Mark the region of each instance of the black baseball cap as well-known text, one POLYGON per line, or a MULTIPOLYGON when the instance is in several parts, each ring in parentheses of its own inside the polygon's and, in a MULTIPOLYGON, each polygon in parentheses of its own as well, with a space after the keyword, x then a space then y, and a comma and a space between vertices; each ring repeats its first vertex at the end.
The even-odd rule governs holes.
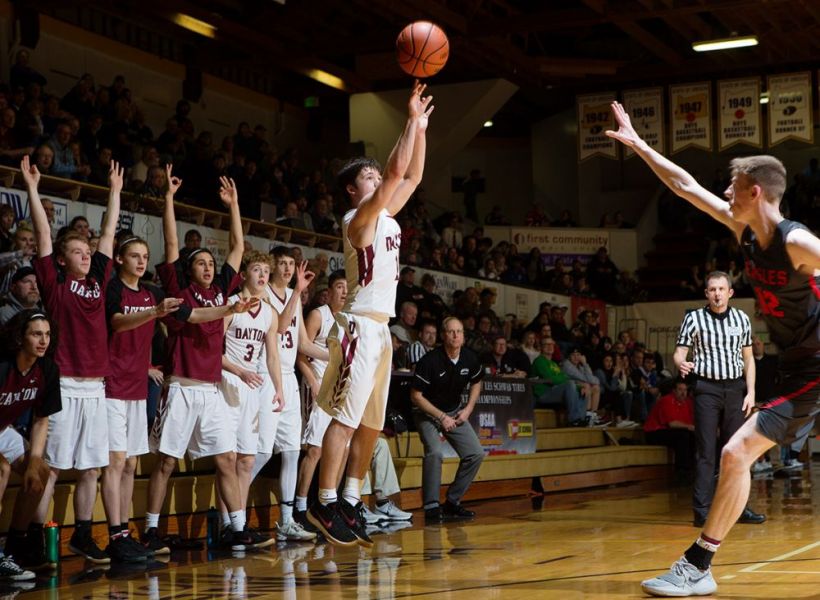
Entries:
POLYGON ((31 267, 25 266, 17 269, 14 273, 11 278, 11 285, 30 275, 35 275, 35 270, 31 267))

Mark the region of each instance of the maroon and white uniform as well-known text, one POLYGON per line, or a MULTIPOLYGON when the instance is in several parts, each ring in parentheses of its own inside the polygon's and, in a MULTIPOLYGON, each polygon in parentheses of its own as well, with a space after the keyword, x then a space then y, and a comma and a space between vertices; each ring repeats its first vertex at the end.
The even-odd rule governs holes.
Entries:
MULTIPOLYGON (((183 457, 186 451, 192 459, 233 451, 236 445, 236 432, 232 427, 227 405, 220 390, 223 325, 222 318, 204 323, 169 323, 169 363, 166 367, 166 375, 170 376, 170 385, 162 401, 149 440, 150 450, 178 458, 183 457)), ((164 263, 158 269, 165 293, 179 298, 190 308, 224 306, 229 293, 241 283, 241 278, 229 264, 225 263, 210 288, 203 288, 193 283, 188 283, 184 275, 185 260, 180 259, 174 264, 164 263)))
POLYGON ((387 323, 395 314, 396 285, 399 278, 399 250, 401 242, 401 228, 385 209, 378 215, 373 242, 364 248, 354 248, 348 237, 348 227, 356 212, 355 208, 347 212, 343 219, 343 239, 348 290, 346 305, 335 317, 336 322, 327 340, 330 357, 317 404, 339 422, 356 429, 360 424, 379 431, 383 428, 392 364, 392 343, 387 323))
MULTIPOLYGON (((303 379, 303 391, 305 392, 306 404, 309 404, 309 414, 302 439, 303 444, 321 447, 324 434, 331 421, 330 415, 317 406, 316 399, 311 397, 310 389, 305 385, 303 379), (306 401, 310 398, 309 403, 306 401)), ((315 344, 322 348, 328 349, 327 340, 335 321, 334 315, 328 305, 322 305, 317 308, 321 321, 319 330, 314 340, 315 344)), ((309 364, 317 380, 321 382, 329 362, 317 359, 311 359, 309 364)))
MULTIPOLYGON (((282 387, 281 394, 284 400, 284 408, 280 413, 260 414, 260 436, 259 453, 270 453, 272 447, 274 452, 299 451, 302 432, 302 418, 299 388, 295 372, 295 368, 302 315, 301 304, 299 304, 285 332, 278 335, 280 364, 282 377, 282 387)), ((292 288, 286 288, 284 297, 280 297, 269 285, 267 289, 269 302, 280 316, 294 292, 292 288)))
MULTIPOLYGON (((254 455, 258 452, 260 430, 261 412, 271 413, 270 418, 265 421, 273 421, 275 427, 279 413, 274 413, 273 397, 275 392, 265 361, 265 346, 268 332, 272 324, 273 316, 273 309, 268 303, 263 301, 254 310, 233 315, 225 332, 225 356, 232 363, 248 371, 259 373, 263 380, 262 386, 252 388, 243 382, 241 378, 223 369, 222 376, 222 391, 229 408, 237 438, 236 451, 241 454, 254 455)), ((228 301, 232 304, 238 300, 238 296, 232 296, 228 301)))
MULTIPOLYGON (((124 452, 129 457, 148 453, 148 441, 146 401, 148 390, 148 379, 147 372, 150 367, 152 340, 156 324, 153 319, 136 328, 118 332, 111 330, 109 340, 110 363, 112 375, 106 379, 107 410, 110 451, 124 452)), ((158 287, 139 284, 136 289, 130 288, 118 277, 113 277, 109 283, 106 292, 106 311, 109 322, 117 314, 127 315, 152 309, 166 297, 158 287)), ((180 315, 183 322, 190 313, 190 307, 182 307, 174 316, 180 315)))
POLYGON ((20 372, 14 359, 0 362, 0 452, 11 465, 25 454, 25 443, 22 437, 11 425, 19 417, 31 408, 36 418, 49 417, 61 410, 61 401, 58 366, 49 358, 41 358, 24 374, 20 372))
POLYGON ((108 466, 108 442, 104 379, 110 375, 105 308, 105 290, 112 273, 112 260, 98 251, 92 255, 89 274, 83 278, 69 277, 56 266, 53 255, 38 257, 33 262, 45 308, 59 328, 59 333, 55 361, 59 367, 62 402, 62 410, 50 416, 45 458, 49 465, 58 469, 86 469, 108 466))

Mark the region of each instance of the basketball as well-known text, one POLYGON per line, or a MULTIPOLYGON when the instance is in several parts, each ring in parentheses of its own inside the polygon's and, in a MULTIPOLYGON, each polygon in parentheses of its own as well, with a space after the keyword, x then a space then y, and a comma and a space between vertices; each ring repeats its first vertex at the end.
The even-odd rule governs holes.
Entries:
POLYGON ((398 63, 402 70, 408 74, 418 78, 424 78, 432 76, 439 72, 447 62, 449 54, 449 41, 443 30, 432 22, 426 21, 416 21, 406 26, 399 35, 396 42, 398 63))

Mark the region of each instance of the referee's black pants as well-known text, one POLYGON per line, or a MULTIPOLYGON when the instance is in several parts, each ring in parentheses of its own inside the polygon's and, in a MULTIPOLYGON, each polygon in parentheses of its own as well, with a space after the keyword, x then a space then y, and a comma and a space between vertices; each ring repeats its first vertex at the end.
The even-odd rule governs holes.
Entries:
POLYGON ((707 517, 714 495, 716 466, 719 462, 718 451, 741 426, 745 420, 742 409, 742 405, 746 390, 745 380, 741 378, 723 381, 698 378, 695 387, 694 415, 696 446, 696 459, 693 495, 693 509, 695 517, 707 517), (720 437, 720 446, 718 446, 718 433, 720 437))

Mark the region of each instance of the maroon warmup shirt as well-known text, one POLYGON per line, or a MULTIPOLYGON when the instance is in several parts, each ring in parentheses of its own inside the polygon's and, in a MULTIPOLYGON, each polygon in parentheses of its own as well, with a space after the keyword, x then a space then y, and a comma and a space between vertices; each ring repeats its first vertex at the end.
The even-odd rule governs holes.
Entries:
MULTIPOLYGON (((209 382, 218 383, 222 377, 223 319, 198 324, 184 323, 177 322, 169 325, 168 352, 170 363, 166 374, 209 382)), ((185 260, 180 259, 173 263, 164 263, 157 268, 166 294, 183 299, 184 304, 192 308, 221 306, 225 305, 229 294, 241 284, 241 278, 229 264, 225 263, 210 287, 206 289, 187 281, 184 275, 185 260)))
MULTIPOLYGON (((106 397, 121 400, 146 400, 148 391, 148 379, 147 372, 151 364, 151 346, 155 328, 155 320, 151 320, 136 328, 118 332, 110 331, 109 344, 109 359, 111 367, 111 377, 106 378, 106 397)), ((106 288, 106 307, 107 319, 109 323, 115 314, 126 315, 151 309, 164 300, 165 296, 161 289, 155 286, 140 284, 137 289, 130 288, 118 277, 113 277, 106 288)), ((182 305, 179 310, 163 320, 166 324, 175 317, 185 322, 190 314, 190 309, 182 305)))
POLYGON ((36 417, 46 417, 61 410, 61 398, 59 384, 59 370, 54 362, 46 357, 37 360, 28 373, 24 375, 19 371, 15 360, 0 362, 0 430, 4 429, 11 424, 28 409, 32 408, 36 417))
POLYGON ((56 266, 52 255, 36 258, 33 263, 45 308, 59 328, 59 338, 55 359, 62 376, 92 378, 107 377, 110 373, 104 295, 104 291, 112 272, 112 260, 98 251, 92 255, 90 272, 87 277, 77 279, 69 277, 56 266))

